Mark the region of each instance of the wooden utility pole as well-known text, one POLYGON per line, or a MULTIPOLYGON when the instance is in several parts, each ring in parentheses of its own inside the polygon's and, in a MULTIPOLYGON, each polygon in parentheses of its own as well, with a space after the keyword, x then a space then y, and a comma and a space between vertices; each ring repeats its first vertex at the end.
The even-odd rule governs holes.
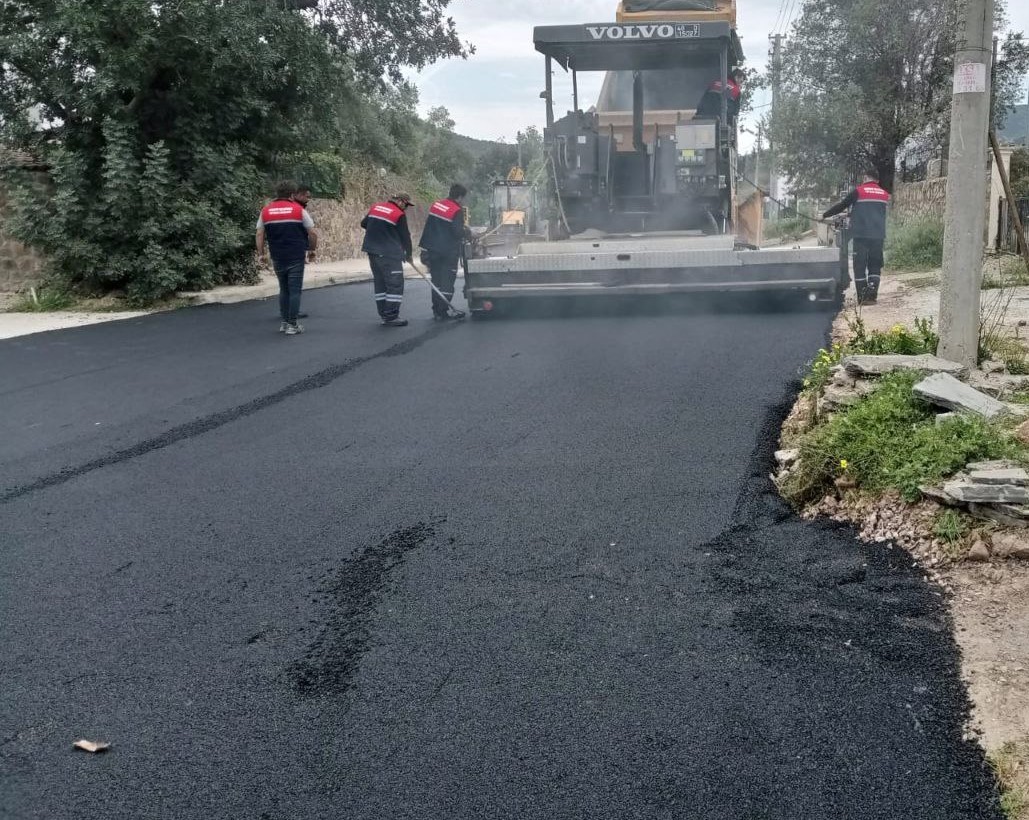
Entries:
POLYGON ((1026 265, 1029 274, 1029 243, 1026 238, 1017 203, 1013 195, 1007 170, 1003 163, 999 144, 995 131, 991 129, 989 135, 990 144, 993 152, 994 160, 1002 184, 1012 223, 1017 235, 1017 247, 1026 265))
POLYGON ((954 69, 945 220, 943 271, 941 283, 939 356, 974 367, 978 360, 982 264, 986 218, 988 137, 990 114, 990 71, 994 5, 993 0, 965 0, 959 11, 954 69))

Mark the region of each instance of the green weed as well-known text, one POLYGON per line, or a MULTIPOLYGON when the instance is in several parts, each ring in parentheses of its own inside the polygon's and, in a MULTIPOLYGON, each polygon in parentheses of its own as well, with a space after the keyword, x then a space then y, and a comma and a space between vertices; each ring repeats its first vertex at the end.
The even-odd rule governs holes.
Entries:
POLYGON ((1001 795, 1000 806, 1007 820, 1025 820, 1029 815, 1029 791, 1026 784, 1026 777, 1023 764, 1026 750, 1024 743, 1008 742, 987 757, 994 772, 1001 795))
POLYGON ((896 324, 890 331, 868 331, 862 319, 858 317, 848 321, 851 339, 846 345, 835 343, 829 348, 820 349, 816 358, 809 363, 809 370, 803 382, 804 389, 817 394, 828 384, 834 370, 847 355, 870 354, 874 355, 895 354, 917 355, 936 352, 939 340, 931 318, 924 319, 916 318, 914 330, 896 324))
POLYGON ((9 307, 10 312, 45 312, 65 310, 73 306, 76 301, 75 297, 67 291, 57 287, 47 287, 31 288, 19 296, 9 307))
POLYGON ((763 231, 765 237, 769 239, 799 239, 803 234, 812 229, 813 224, 809 218, 798 217, 765 223, 763 231))
POLYGON ((925 216, 901 220, 895 220, 890 224, 885 245, 885 259, 888 267, 895 270, 908 270, 913 271, 934 269, 942 264, 944 227, 942 219, 938 217, 925 216))
POLYGON ((951 509, 946 509, 937 516, 933 529, 934 535, 949 544, 960 542, 969 532, 969 527, 966 520, 958 511, 951 509))
POLYGON ((848 322, 852 340, 847 344, 851 352, 876 355, 897 354, 908 355, 935 354, 939 343, 939 338, 931 318, 916 318, 914 330, 898 324, 886 332, 875 330, 868 332, 862 319, 858 317, 848 322))
POLYGON ((804 388, 817 394, 821 392, 831 379, 833 371, 849 351, 838 343, 833 343, 829 349, 821 348, 817 356, 809 365, 809 371, 803 382, 804 388))
POLYGON ((970 461, 1018 457, 1022 451, 1002 430, 977 417, 958 416, 937 425, 933 410, 915 398, 911 388, 922 376, 916 372, 899 372, 882 377, 880 388, 857 404, 803 435, 799 442, 801 460, 782 490, 796 505, 818 498, 832 487, 833 482, 845 472, 864 489, 880 492, 896 488, 907 501, 918 500, 920 485, 935 482, 958 471, 970 461))

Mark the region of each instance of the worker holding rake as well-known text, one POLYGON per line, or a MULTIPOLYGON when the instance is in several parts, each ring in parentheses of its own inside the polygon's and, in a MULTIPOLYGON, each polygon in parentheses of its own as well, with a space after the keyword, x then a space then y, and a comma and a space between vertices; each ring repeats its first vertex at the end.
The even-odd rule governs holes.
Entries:
POLYGON ((463 202, 468 192, 466 187, 460 184, 453 184, 450 189, 447 197, 432 203, 419 244, 422 250, 421 261, 428 266, 433 287, 431 296, 434 320, 441 321, 450 318, 463 318, 463 313, 452 308, 451 303, 454 294, 459 262, 462 255, 463 243, 472 236, 466 224, 463 202))

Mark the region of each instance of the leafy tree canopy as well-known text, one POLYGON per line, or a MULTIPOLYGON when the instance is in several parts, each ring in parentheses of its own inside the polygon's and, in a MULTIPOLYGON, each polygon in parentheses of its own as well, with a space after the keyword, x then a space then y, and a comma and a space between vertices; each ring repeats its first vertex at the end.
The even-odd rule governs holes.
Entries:
MULTIPOLYGON (((885 185, 892 186, 898 148, 911 138, 942 143, 949 120, 957 0, 807 0, 784 49, 779 108, 773 114, 771 130, 781 165, 800 190, 828 194, 864 167, 874 167, 885 185)), ((1029 64, 1029 58, 1020 34, 1011 34, 1002 42, 996 83, 998 112, 1012 103, 1018 79, 1029 64)), ((998 31, 1004 26, 1003 6, 998 4, 998 31)))
POLYGON ((314 16, 319 28, 341 52, 353 55, 357 69, 366 78, 385 77, 396 84, 401 82, 401 67, 408 66, 420 69, 441 58, 452 56, 466 56, 474 51, 473 47, 460 41, 453 20, 446 16, 446 10, 452 0, 310 0, 315 9, 314 16))

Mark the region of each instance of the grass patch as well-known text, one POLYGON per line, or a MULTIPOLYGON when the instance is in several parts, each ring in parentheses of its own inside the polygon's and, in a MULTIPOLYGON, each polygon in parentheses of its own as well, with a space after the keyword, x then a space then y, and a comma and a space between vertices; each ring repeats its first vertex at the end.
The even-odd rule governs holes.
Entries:
POLYGON ((31 288, 17 297, 7 309, 12 312, 47 312, 65 310, 75 305, 76 301, 75 297, 67 291, 53 286, 45 286, 38 288, 31 288))
POLYGON ((933 527, 933 532, 936 537, 949 544, 960 542, 971 531, 964 516, 956 510, 946 508, 937 517, 933 527))
POLYGON ((875 492, 896 489, 908 501, 919 499, 919 485, 934 483, 960 470, 970 461, 1021 457, 1022 449, 1004 431, 980 418, 961 415, 937 425, 933 409, 917 399, 912 392, 913 386, 923 375, 911 372, 898 372, 883 377, 876 391, 847 410, 836 415, 827 422, 802 435, 798 443, 801 455, 800 461, 783 486, 783 493, 793 503, 799 505, 819 498, 831 489, 835 480, 846 475, 864 489, 875 492))
POLYGON ((942 266, 944 228, 942 218, 926 216, 895 220, 890 223, 884 248, 886 265, 892 269, 913 271, 930 270, 942 266))
POLYGON ((1008 373, 1014 375, 1029 375, 1029 353, 1021 340, 1014 337, 997 332, 992 334, 984 335, 980 342, 980 360, 990 359, 1003 362, 1008 373))
POLYGON ((1007 742, 989 756, 989 761, 995 775, 1001 795, 1001 808, 1008 820, 1023 820, 1029 817, 1029 789, 1026 784, 1027 776, 1023 763, 1026 751, 1025 745, 1014 742, 1007 742))
POLYGON ((763 231, 765 237, 769 239, 797 240, 804 234, 812 229, 812 223, 810 219, 799 217, 795 217, 771 222, 766 222, 763 231))

